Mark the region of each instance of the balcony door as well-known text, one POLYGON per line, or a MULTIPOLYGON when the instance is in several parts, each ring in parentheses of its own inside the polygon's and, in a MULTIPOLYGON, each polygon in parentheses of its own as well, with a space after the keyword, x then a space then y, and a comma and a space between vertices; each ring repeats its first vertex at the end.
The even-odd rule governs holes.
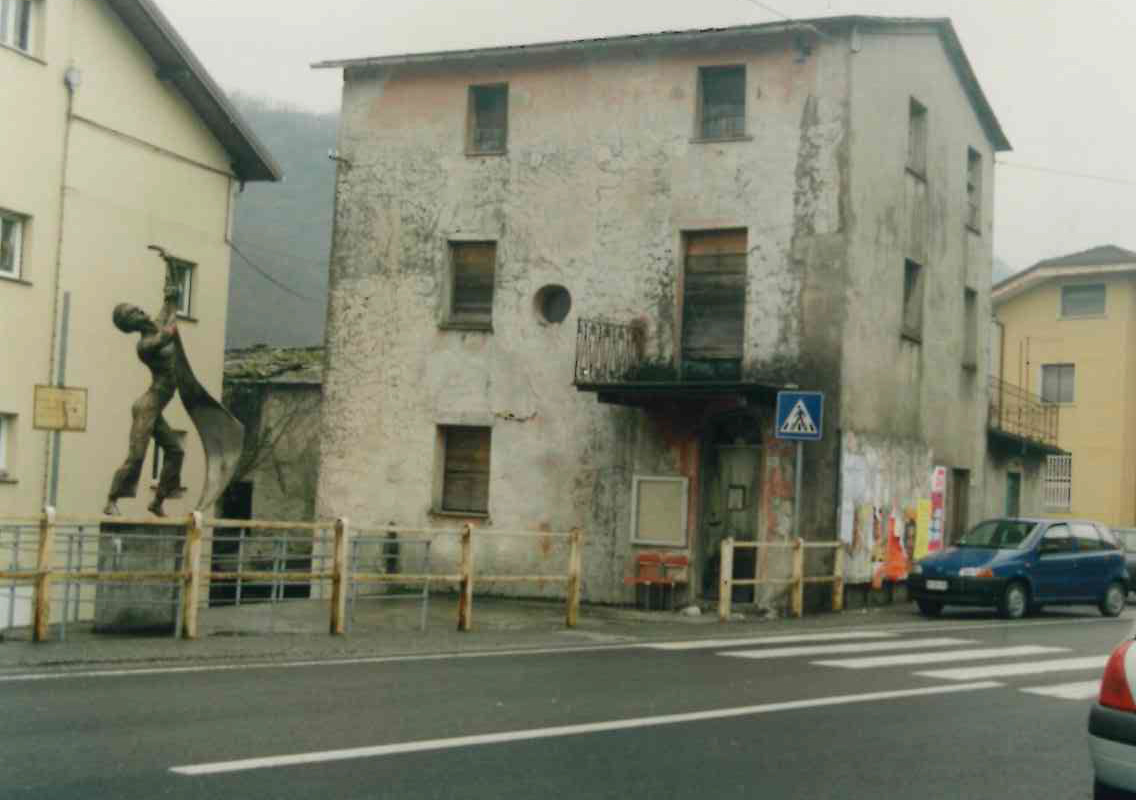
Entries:
POLYGON ((682 316, 682 379, 688 381, 739 380, 743 350, 747 249, 746 229, 688 232, 684 237, 684 258, 682 316))

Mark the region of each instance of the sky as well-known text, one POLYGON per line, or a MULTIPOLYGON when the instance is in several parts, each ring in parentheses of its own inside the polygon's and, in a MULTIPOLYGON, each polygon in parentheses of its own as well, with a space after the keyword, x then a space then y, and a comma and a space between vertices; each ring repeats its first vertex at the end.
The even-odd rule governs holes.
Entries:
POLYGON ((338 110, 341 70, 312 70, 309 64, 321 60, 745 24, 844 14, 951 17, 981 84, 1014 149, 999 155, 996 169, 994 252, 1016 271, 1043 259, 1109 243, 1136 250, 1136 110, 1129 84, 1136 71, 1136 1, 1118 0, 559 0, 338 0, 323 5, 272 0, 156 0, 212 75, 228 91, 242 91, 315 111, 338 110))

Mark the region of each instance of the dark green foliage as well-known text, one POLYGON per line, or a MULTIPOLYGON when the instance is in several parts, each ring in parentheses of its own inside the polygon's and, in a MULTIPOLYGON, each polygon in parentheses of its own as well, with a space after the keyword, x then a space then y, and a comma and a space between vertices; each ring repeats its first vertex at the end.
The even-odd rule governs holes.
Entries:
POLYGON ((266 100, 237 94, 232 98, 239 111, 281 166, 286 179, 278 183, 249 183, 238 197, 235 211, 233 240, 237 249, 262 269, 305 299, 283 290, 258 274, 236 251, 232 253, 226 344, 230 348, 262 343, 283 346, 322 344, 327 292, 327 273, 334 198, 335 164, 327 155, 335 146, 338 117, 334 114, 317 114, 283 106, 266 100))

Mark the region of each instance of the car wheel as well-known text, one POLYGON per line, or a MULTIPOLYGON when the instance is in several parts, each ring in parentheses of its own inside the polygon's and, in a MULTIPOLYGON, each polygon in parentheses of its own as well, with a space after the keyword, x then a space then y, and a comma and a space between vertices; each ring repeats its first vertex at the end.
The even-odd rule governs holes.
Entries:
POLYGON ((1021 619, 1026 613, 1029 602, 1028 591, 1025 585, 1018 580, 1009 584, 1004 591, 999 607, 999 612, 1004 618, 1014 620, 1021 619))
POLYGON ((1126 594, 1125 587, 1118 581, 1113 581, 1109 586, 1099 605, 1099 608, 1102 614, 1107 617, 1117 617, 1123 612, 1126 600, 1126 594))
POLYGON ((921 614, 928 617, 937 617, 941 614, 943 607, 943 603, 938 601, 931 600, 919 599, 916 604, 921 614))

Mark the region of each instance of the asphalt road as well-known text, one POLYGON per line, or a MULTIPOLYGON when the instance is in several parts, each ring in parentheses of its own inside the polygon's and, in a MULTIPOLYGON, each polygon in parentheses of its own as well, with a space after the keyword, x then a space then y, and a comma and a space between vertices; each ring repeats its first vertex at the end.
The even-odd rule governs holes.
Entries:
POLYGON ((22 674, 0 676, 0 796, 39 798, 367 798, 636 797, 841 798, 916 796, 920 798, 1089 798, 1092 775, 1086 748, 1086 716, 1108 653, 1132 628, 1132 612, 1119 619, 1059 614, 1008 624, 985 615, 877 629, 844 628, 760 639, 454 657, 373 659, 336 663, 22 674))

